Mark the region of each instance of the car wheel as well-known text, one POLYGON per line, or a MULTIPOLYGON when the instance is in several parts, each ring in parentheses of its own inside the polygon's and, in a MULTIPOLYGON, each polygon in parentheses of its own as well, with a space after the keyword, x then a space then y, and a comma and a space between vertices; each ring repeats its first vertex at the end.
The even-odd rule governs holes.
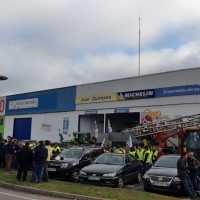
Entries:
POLYGON ((54 177, 52 173, 49 173, 48 175, 49 179, 53 179, 54 177))
POLYGON ((118 181, 117 187, 119 188, 123 188, 124 184, 124 180, 123 176, 119 176, 118 181))
POLYGON ((152 190, 150 189, 146 189, 148 188, 144 187, 144 191, 147 192, 152 192, 152 190))
POLYGON ((74 169, 71 174, 71 181, 75 182, 79 182, 79 174, 80 170, 78 169, 74 169))
POLYGON ((141 171, 139 170, 137 175, 136 182, 139 183, 141 182, 142 176, 141 171))

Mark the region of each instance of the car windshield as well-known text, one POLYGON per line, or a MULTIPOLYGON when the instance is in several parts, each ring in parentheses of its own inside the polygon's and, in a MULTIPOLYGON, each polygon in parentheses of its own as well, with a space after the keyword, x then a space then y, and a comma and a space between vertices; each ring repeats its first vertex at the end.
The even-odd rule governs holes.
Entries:
POLYGON ((116 165, 123 165, 124 161, 124 159, 122 155, 117 155, 107 154, 103 154, 99 156, 94 162, 94 164, 101 164, 116 165))
POLYGON ((158 167, 173 168, 177 168, 177 162, 180 157, 176 156, 178 157, 173 156, 175 157, 161 157, 154 165, 154 167, 158 167))
POLYGON ((67 150, 63 150, 60 154, 59 156, 66 158, 80 158, 82 156, 83 152, 83 150, 81 149, 65 149, 67 150))
POLYGON ((186 148, 189 149, 199 149, 200 147, 200 131, 186 131, 186 148))

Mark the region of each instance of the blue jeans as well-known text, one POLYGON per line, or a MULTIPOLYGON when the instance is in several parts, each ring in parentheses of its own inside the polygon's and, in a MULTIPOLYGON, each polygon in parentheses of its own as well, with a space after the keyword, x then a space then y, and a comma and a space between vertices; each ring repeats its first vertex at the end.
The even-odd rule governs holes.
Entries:
POLYGON ((143 163, 143 168, 144 172, 143 170, 143 176, 146 172, 147 171, 150 169, 150 163, 143 163))
POLYGON ((36 175, 38 179, 38 182, 42 182, 42 180, 44 169, 44 165, 39 165, 34 163, 33 165, 33 169, 32 174, 31 183, 34 183, 36 179, 36 175))
POLYGON ((189 175, 185 175, 187 176, 179 177, 184 186, 184 187, 186 190, 188 194, 191 198, 193 198, 197 196, 193 188, 193 186, 190 179, 189 175))

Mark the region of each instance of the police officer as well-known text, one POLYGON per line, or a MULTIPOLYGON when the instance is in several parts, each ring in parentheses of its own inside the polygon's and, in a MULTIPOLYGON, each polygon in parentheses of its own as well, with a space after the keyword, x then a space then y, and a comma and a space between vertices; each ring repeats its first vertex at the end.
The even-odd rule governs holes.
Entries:
POLYGON ((72 135, 71 142, 72 144, 76 143, 76 139, 74 131, 73 133, 73 137, 72 135))
POLYGON ((57 143, 57 142, 53 144, 52 153, 55 154, 59 154, 61 152, 60 148, 57 143))
POLYGON ((158 152, 157 148, 154 146, 153 148, 152 157, 152 161, 153 163, 157 160, 158 152))

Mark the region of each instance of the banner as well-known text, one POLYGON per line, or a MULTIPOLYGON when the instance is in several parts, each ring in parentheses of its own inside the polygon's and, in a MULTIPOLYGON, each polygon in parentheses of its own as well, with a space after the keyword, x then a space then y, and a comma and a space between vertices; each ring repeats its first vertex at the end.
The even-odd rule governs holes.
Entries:
POLYGON ((51 131, 51 124, 42 124, 41 129, 42 130, 47 131, 51 131))
POLYGON ((121 92, 117 93, 117 94, 119 98, 119 100, 127 100, 134 99, 147 98, 151 98, 155 97, 155 94, 154 89, 150 89, 148 90, 143 90, 133 91, 121 92))
POLYGON ((84 96, 76 97, 76 104, 80 104, 95 103, 104 102, 115 101, 119 100, 119 99, 116 93, 109 93, 105 94, 99 94, 84 96))
POLYGON ((112 129, 109 118, 108 121, 108 132, 111 133, 112 131, 112 129))
POLYGON ((98 138, 98 129, 97 124, 95 119, 95 138, 98 138))
POLYGON ((19 100, 15 101, 9 101, 9 110, 16 109, 20 109, 29 108, 38 107, 38 98, 36 98, 32 99, 19 100))
POLYGON ((64 117, 63 122, 63 134, 68 134, 69 122, 69 117, 64 117))

